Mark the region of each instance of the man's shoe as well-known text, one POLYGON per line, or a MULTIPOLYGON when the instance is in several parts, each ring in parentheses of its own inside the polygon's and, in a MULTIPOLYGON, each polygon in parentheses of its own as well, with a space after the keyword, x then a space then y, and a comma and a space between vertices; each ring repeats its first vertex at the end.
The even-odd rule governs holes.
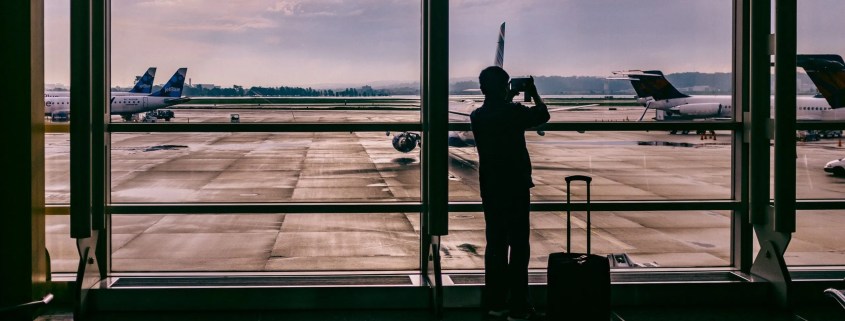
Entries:
POLYGON ((510 321, 545 321, 546 319, 545 314, 537 312, 532 307, 525 312, 521 313, 509 313, 507 320, 510 321))

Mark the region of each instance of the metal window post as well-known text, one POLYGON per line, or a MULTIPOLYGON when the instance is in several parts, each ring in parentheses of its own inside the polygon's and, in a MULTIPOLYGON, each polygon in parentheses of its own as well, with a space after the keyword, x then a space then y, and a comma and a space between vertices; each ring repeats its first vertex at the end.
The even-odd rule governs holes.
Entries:
POLYGON ((797 0, 776 0, 776 7, 775 32, 776 36, 775 53, 775 126, 775 169, 774 200, 775 209, 774 226, 776 231, 784 233, 791 233, 795 231, 796 179, 795 175, 796 157, 795 132, 796 124, 796 96, 797 12, 797 0))
POLYGON ((769 162, 771 111, 770 94, 762 95, 770 87, 770 58, 761 52, 770 48, 768 40, 763 40, 764 35, 768 37, 771 27, 771 0, 752 0, 752 73, 751 174, 751 204, 752 221, 761 248, 752 266, 751 273, 771 282, 777 305, 788 308, 791 304, 790 294, 791 278, 784 259, 784 255, 795 227, 795 141, 796 92, 795 88, 796 66, 796 0, 775 0, 775 82, 774 105, 775 177, 775 208, 770 207, 768 195, 769 162))
MULTIPOLYGON (((91 0, 73 0, 70 5, 71 15, 71 82, 72 94, 70 100, 71 104, 70 141, 71 150, 70 157, 71 192, 70 196, 71 228, 71 237, 76 239, 79 261, 74 289, 75 297, 75 318, 82 318, 87 311, 87 293, 104 275, 100 268, 100 261, 105 259, 96 255, 101 230, 96 226, 104 224, 100 217, 96 218, 94 200, 102 201, 94 187, 94 182, 97 177, 101 178, 104 173, 95 173, 94 170, 103 171, 96 160, 102 161, 100 147, 92 144, 96 141, 103 142, 94 138, 97 129, 103 130, 103 126, 95 127, 95 123, 102 123, 96 110, 102 110, 106 96, 105 81, 102 77, 105 72, 105 37, 107 26, 103 20, 105 16, 102 2, 91 0)), ((99 206, 101 214, 104 205, 99 206)))
POLYGON ((448 66, 449 1, 439 0, 422 0, 422 19, 422 93, 421 98, 422 120, 422 135, 421 194, 423 211, 421 232, 423 239, 422 259, 425 273, 429 278, 429 283, 432 287, 432 304, 435 314, 439 316, 442 312, 442 282, 440 272, 440 236, 448 234, 448 182, 447 178, 448 162, 448 66))
POLYGON ((98 258, 100 277, 105 278, 109 268, 108 242, 110 235, 107 231, 108 221, 105 211, 106 205, 109 201, 109 185, 110 169, 109 164, 110 150, 109 146, 110 136, 106 131, 106 123, 110 120, 109 111, 111 94, 110 67, 110 0, 94 0, 92 8, 92 64, 91 68, 92 72, 91 144, 91 179, 91 216, 92 229, 97 231, 100 236, 97 243, 96 254, 98 258))
MULTIPOLYGON (((0 195, 3 206, 3 214, 0 218, 0 244, 3 250, 3 257, 0 261, 0 307, 11 307, 42 298, 46 291, 49 267, 45 249, 44 158, 44 0, 10 0, 0 2, 0 11, 4 15, 0 23, 0 33, 9 50, 4 50, 4 61, 0 69, 3 76, 0 80, 0 84, 5 90, 5 113, 9 119, 0 130, 6 139, 1 157, 5 172, 0 195)), ((0 318, 11 320, 32 320, 32 315, 3 313, 0 318)))
MULTIPOLYGON (((731 256, 732 265, 747 274, 751 269, 753 245, 752 230, 749 214, 748 198, 749 192, 749 148, 748 139, 750 135, 743 125, 743 130, 733 131, 732 140, 732 185, 732 198, 742 203, 740 209, 732 211, 731 256)), ((750 53, 751 49, 750 34, 750 0, 739 0, 734 2, 733 13, 733 106, 733 119, 744 124, 749 120, 745 117, 749 109, 750 53)))

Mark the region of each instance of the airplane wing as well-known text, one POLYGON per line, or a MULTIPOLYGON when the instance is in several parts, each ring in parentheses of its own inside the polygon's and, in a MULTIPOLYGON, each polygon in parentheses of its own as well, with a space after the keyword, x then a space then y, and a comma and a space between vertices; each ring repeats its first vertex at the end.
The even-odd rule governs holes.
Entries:
POLYGON ((175 104, 184 103, 189 101, 193 98, 187 97, 181 97, 177 98, 172 98, 164 99, 164 102, 170 104, 175 104))
MULTIPOLYGON (((568 106, 564 107, 550 108, 547 110, 551 113, 554 112, 564 111, 575 110, 582 108, 597 106, 600 104, 587 104, 589 105, 568 106)), ((453 110, 449 110, 449 113, 468 117, 471 115, 468 113, 453 110)))
POLYGON ((582 108, 597 106, 600 104, 589 104, 587 105, 571 106, 552 108, 547 109, 550 113, 555 112, 572 110, 576 110, 582 108))

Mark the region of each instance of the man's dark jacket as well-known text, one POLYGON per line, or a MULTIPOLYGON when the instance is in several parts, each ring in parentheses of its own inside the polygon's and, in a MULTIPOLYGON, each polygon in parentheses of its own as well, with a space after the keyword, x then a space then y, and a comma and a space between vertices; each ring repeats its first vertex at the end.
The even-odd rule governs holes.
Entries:
POLYGON ((543 104, 530 108, 518 103, 510 102, 492 102, 485 100, 483 105, 472 112, 470 117, 472 129, 479 156, 479 172, 481 193, 482 197, 492 196, 504 191, 527 189, 534 186, 531 176, 532 169, 528 152, 526 147, 525 134, 526 129, 546 123, 550 117, 547 108, 543 104))

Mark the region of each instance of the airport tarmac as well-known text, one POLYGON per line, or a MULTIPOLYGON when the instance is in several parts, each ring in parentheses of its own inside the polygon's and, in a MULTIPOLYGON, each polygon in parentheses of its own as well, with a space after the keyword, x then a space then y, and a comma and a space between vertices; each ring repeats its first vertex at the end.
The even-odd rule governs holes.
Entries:
MULTIPOLYGON (((419 149, 406 154, 394 150, 385 132, 326 133, 112 133, 112 201, 116 203, 277 202, 369 202, 420 201, 419 149)), ((114 271, 262 271, 413 270, 419 268, 419 213, 307 214, 275 214, 233 215, 114 215, 112 219, 112 264, 114 271)), ((526 132, 537 187, 532 190, 532 200, 565 200, 564 176, 575 174, 593 175, 593 200, 722 200, 730 198, 730 132, 716 132, 716 138, 653 132, 546 132, 546 136, 526 132)), ((593 251, 599 253, 628 253, 634 261, 649 267, 709 267, 730 265, 730 221, 728 211, 667 211, 661 212, 594 212, 593 251)), ((176 109, 174 122, 229 122, 231 113, 238 113, 242 122, 294 122, 419 121, 419 111, 267 109, 246 108, 176 109)), ((799 211, 798 228, 786 256, 788 264, 845 264, 844 216, 842 211, 799 211)), ((834 177, 821 171, 825 162, 845 156, 845 151, 834 139, 798 144, 797 185, 799 198, 841 199, 845 177, 834 177)), ((484 225, 482 213, 450 213, 450 234, 443 238, 443 267, 447 269, 483 269, 484 225)), ((47 203, 67 203, 69 199, 68 134, 46 134, 47 189, 47 203)), ((545 268, 548 253, 562 250, 565 212, 532 212, 532 268, 545 268)), ((450 201, 478 201, 477 158, 474 148, 450 148, 449 193, 450 201)), ((49 216, 47 231, 54 271, 73 271, 77 263, 75 247, 69 236, 68 216, 49 216)), ((634 121, 642 114, 642 107, 598 107, 555 113, 552 121, 634 121)), ((574 240, 584 240, 584 213, 576 213, 573 225, 574 240)), ((574 198, 583 199, 584 188, 573 186, 574 198)), ((583 242, 576 241, 575 251, 583 250, 583 242)))

